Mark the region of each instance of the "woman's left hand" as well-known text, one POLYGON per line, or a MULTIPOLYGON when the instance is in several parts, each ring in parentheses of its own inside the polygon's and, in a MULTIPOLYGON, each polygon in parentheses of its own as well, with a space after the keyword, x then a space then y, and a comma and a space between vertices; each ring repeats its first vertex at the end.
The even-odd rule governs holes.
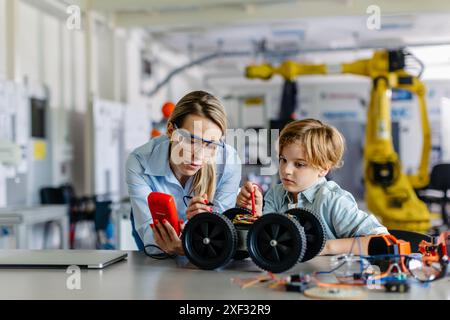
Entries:
POLYGON ((192 198, 187 209, 186 210, 186 216, 188 220, 192 218, 194 216, 200 213, 209 212, 213 212, 213 208, 210 207, 206 204, 209 203, 208 198, 206 194, 202 195, 204 196, 196 196, 192 198))
MULTIPOLYGON (((169 254, 184 255, 184 251, 183 249, 181 240, 172 226, 166 219, 161 223, 157 220, 155 220, 155 223, 151 225, 153 231, 155 242, 163 251, 169 254)), ((184 227, 184 223, 180 221, 180 230, 183 231, 184 227)))

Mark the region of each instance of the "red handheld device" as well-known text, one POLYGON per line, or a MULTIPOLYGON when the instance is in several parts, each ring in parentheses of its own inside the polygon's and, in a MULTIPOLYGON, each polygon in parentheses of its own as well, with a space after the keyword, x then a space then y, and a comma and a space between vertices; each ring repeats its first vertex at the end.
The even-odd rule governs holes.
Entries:
POLYGON ((162 224, 164 219, 168 221, 172 226, 178 235, 180 234, 180 225, 176 208, 176 204, 173 196, 168 194, 157 192, 151 192, 147 198, 150 211, 153 219, 153 224, 157 220, 162 224))

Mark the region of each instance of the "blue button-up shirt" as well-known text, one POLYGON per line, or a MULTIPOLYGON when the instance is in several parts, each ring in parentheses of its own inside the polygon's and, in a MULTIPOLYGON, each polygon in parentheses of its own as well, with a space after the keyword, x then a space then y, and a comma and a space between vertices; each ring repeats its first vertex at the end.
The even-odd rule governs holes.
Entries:
MULTIPOLYGON (((129 155, 126 166, 126 180, 132 208, 136 230, 145 245, 154 243, 152 229, 148 226, 152 223, 152 219, 147 201, 148 196, 152 191, 161 192, 173 195, 176 203, 179 218, 186 221, 186 206, 182 198, 188 194, 192 185, 192 177, 190 177, 184 187, 180 183, 175 176, 172 171, 169 164, 169 150, 170 142, 167 136, 164 135, 153 139, 144 145, 136 149, 129 155)), ((226 210, 235 206, 236 200, 241 178, 241 162, 235 150, 230 145, 225 145, 225 148, 218 148, 216 158, 216 191, 213 202, 214 204, 214 211, 222 213, 226 210)), ((186 200, 187 205, 190 200, 186 200)))
POLYGON ((284 212, 292 208, 303 208, 308 209, 320 217, 325 224, 327 239, 331 240, 335 239, 388 233, 387 229, 381 225, 374 215, 365 212, 359 209, 353 196, 348 192, 342 189, 339 185, 332 181, 328 181, 324 178, 320 178, 315 184, 297 195, 297 203, 295 204, 290 193, 284 189, 282 184, 276 185, 267 192, 264 198, 264 204, 263 213, 284 212))

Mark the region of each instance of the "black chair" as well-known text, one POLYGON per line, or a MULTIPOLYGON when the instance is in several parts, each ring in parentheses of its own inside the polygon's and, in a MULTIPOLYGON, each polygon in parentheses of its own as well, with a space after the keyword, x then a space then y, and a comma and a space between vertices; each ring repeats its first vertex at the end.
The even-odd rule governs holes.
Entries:
POLYGON ((69 184, 64 184, 66 185, 61 185, 60 188, 59 187, 63 200, 64 198, 64 203, 71 204, 71 205, 75 202, 76 198, 76 194, 73 186, 69 184))
POLYGON ((104 249, 102 250, 114 249, 113 245, 109 243, 108 238, 107 230, 109 225, 112 211, 112 201, 95 201, 95 214, 94 219, 97 236, 97 249, 104 249))
POLYGON ((423 194, 419 196, 424 202, 429 203, 439 203, 441 206, 441 211, 443 222, 446 226, 450 226, 448 213, 445 206, 449 203, 449 198, 447 194, 450 189, 450 163, 443 163, 441 164, 435 165, 432 169, 430 177, 430 182, 428 187, 426 190, 422 190, 423 194), (443 194, 442 197, 440 194, 438 197, 434 196, 427 196, 426 193, 427 190, 436 190, 443 194))
POLYGON ((41 204, 64 204, 66 203, 64 197, 60 188, 46 187, 45 187, 40 190, 40 196, 41 204))
POLYGON ((419 245, 422 240, 424 240, 428 242, 432 242, 433 238, 433 237, 429 235, 411 231, 402 230, 398 230, 392 229, 394 230, 388 230, 390 234, 391 234, 397 238, 397 239, 406 241, 410 242, 411 246, 411 253, 415 253, 419 252, 419 245))
POLYGON ((95 215, 94 219, 95 223, 95 227, 97 231, 102 230, 106 230, 109 223, 112 210, 111 209, 112 201, 96 201, 95 205, 95 215))
MULTIPOLYGON (((41 204, 47 205, 52 204, 66 204, 68 203, 65 198, 61 188, 48 187, 40 188, 40 198, 41 204)), ((62 242, 63 236, 63 230, 61 225, 56 223, 52 221, 45 222, 44 231, 44 242, 45 240, 44 248, 48 247, 47 243, 49 243, 50 235, 55 232, 51 230, 56 230, 55 225, 57 225, 59 236, 60 241, 59 248, 62 248, 63 244, 62 242)))

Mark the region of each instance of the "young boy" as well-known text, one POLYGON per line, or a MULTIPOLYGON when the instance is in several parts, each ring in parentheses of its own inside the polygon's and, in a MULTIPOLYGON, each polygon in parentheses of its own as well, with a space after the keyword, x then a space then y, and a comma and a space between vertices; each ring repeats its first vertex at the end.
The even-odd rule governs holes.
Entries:
MULTIPOLYGON (((279 175, 282 183, 270 189, 264 197, 264 209, 262 195, 258 188, 249 181, 242 187, 237 199, 237 206, 251 209, 251 193, 254 189, 258 215, 275 212, 284 212, 292 208, 303 208, 308 209, 320 217, 325 224, 327 241, 324 249, 320 255, 348 253, 352 247, 353 237, 361 236, 362 254, 367 255, 368 245, 371 235, 384 234, 388 233, 387 229, 379 223, 375 217, 358 209, 356 201, 350 193, 342 189, 334 181, 327 181, 325 177, 330 170, 341 166, 344 149, 344 139, 337 129, 314 119, 306 119, 292 122, 281 131, 279 142, 279 175)), ((360 254, 359 246, 355 244, 352 251, 355 254, 360 254)))

